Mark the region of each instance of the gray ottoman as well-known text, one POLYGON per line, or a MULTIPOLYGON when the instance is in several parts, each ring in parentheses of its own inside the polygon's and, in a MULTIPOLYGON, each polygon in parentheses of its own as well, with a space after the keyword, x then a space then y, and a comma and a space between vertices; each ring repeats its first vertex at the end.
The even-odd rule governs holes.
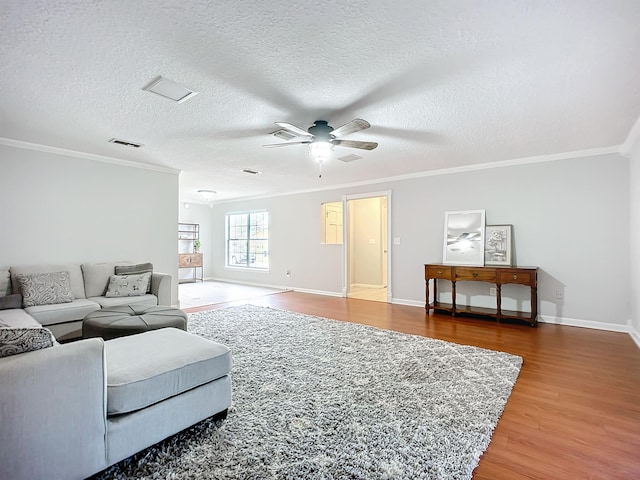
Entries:
POLYGON ((167 327, 173 327, 186 330, 187 324, 187 315, 181 310, 166 306, 130 305, 125 305, 106 308, 90 313, 83 319, 82 332, 82 338, 101 337, 105 340, 131 335, 151 330, 155 330, 167 327))

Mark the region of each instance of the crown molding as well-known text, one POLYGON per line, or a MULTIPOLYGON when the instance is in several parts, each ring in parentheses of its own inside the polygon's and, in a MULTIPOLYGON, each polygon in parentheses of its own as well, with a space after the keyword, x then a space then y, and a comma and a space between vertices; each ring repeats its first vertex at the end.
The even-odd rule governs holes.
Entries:
POLYGON ((4 145, 19 148, 55 154, 83 159, 122 166, 178 175, 182 171, 174 169, 155 165, 147 164, 111 157, 93 154, 33 143, 0 137, 0 145, 4 145))
POLYGON ((633 149, 636 145, 640 144, 640 116, 635 123, 625 141, 621 146, 620 151, 621 154, 629 158, 633 149))
POLYGON ((337 184, 319 188, 314 188, 254 196, 231 198, 212 202, 212 205, 219 204, 284 196, 334 190, 406 180, 426 177, 447 175, 451 174, 506 167, 521 165, 565 160, 577 158, 621 153, 619 145, 600 148, 546 155, 507 160, 427 171, 350 183, 337 184))

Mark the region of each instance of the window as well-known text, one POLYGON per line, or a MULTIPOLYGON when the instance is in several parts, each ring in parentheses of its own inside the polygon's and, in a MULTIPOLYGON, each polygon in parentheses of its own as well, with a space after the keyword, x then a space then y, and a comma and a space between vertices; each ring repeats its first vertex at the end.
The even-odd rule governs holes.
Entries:
POLYGON ((243 213, 226 214, 226 265, 232 267, 239 267, 261 269, 269 269, 268 240, 268 211, 263 211, 243 213))

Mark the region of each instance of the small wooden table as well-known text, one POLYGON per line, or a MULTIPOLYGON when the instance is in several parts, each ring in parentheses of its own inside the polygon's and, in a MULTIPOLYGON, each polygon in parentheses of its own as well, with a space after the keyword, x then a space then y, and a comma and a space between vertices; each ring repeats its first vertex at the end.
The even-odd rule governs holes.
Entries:
POLYGON ((438 312, 451 314, 453 316, 462 315, 496 318, 499 322, 502 319, 510 319, 528 322, 533 327, 537 327, 537 267, 468 266, 437 264, 425 264, 426 303, 425 307, 428 313, 430 309, 438 312), (478 281, 496 284, 496 309, 462 305, 456 305, 456 281, 478 281), (506 310, 501 309, 501 287, 505 284, 516 284, 529 286, 531 291, 531 312, 526 312, 506 310), (452 304, 439 302, 437 296, 437 283, 438 279, 451 281, 452 287, 452 304), (433 285, 434 299, 433 303, 429 304, 429 282, 433 278, 433 285))

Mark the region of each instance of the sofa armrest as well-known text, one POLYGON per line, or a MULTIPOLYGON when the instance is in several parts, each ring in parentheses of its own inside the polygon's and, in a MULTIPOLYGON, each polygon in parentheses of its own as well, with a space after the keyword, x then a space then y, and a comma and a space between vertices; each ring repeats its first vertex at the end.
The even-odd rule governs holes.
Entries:
POLYGON ((84 478, 106 467, 106 368, 103 339, 93 338, 0 359, 0 478, 20 479, 84 478))
POLYGON ((153 272, 151 282, 151 293, 157 296, 158 301, 158 305, 171 306, 171 287, 172 279, 171 275, 163 273, 153 272))

